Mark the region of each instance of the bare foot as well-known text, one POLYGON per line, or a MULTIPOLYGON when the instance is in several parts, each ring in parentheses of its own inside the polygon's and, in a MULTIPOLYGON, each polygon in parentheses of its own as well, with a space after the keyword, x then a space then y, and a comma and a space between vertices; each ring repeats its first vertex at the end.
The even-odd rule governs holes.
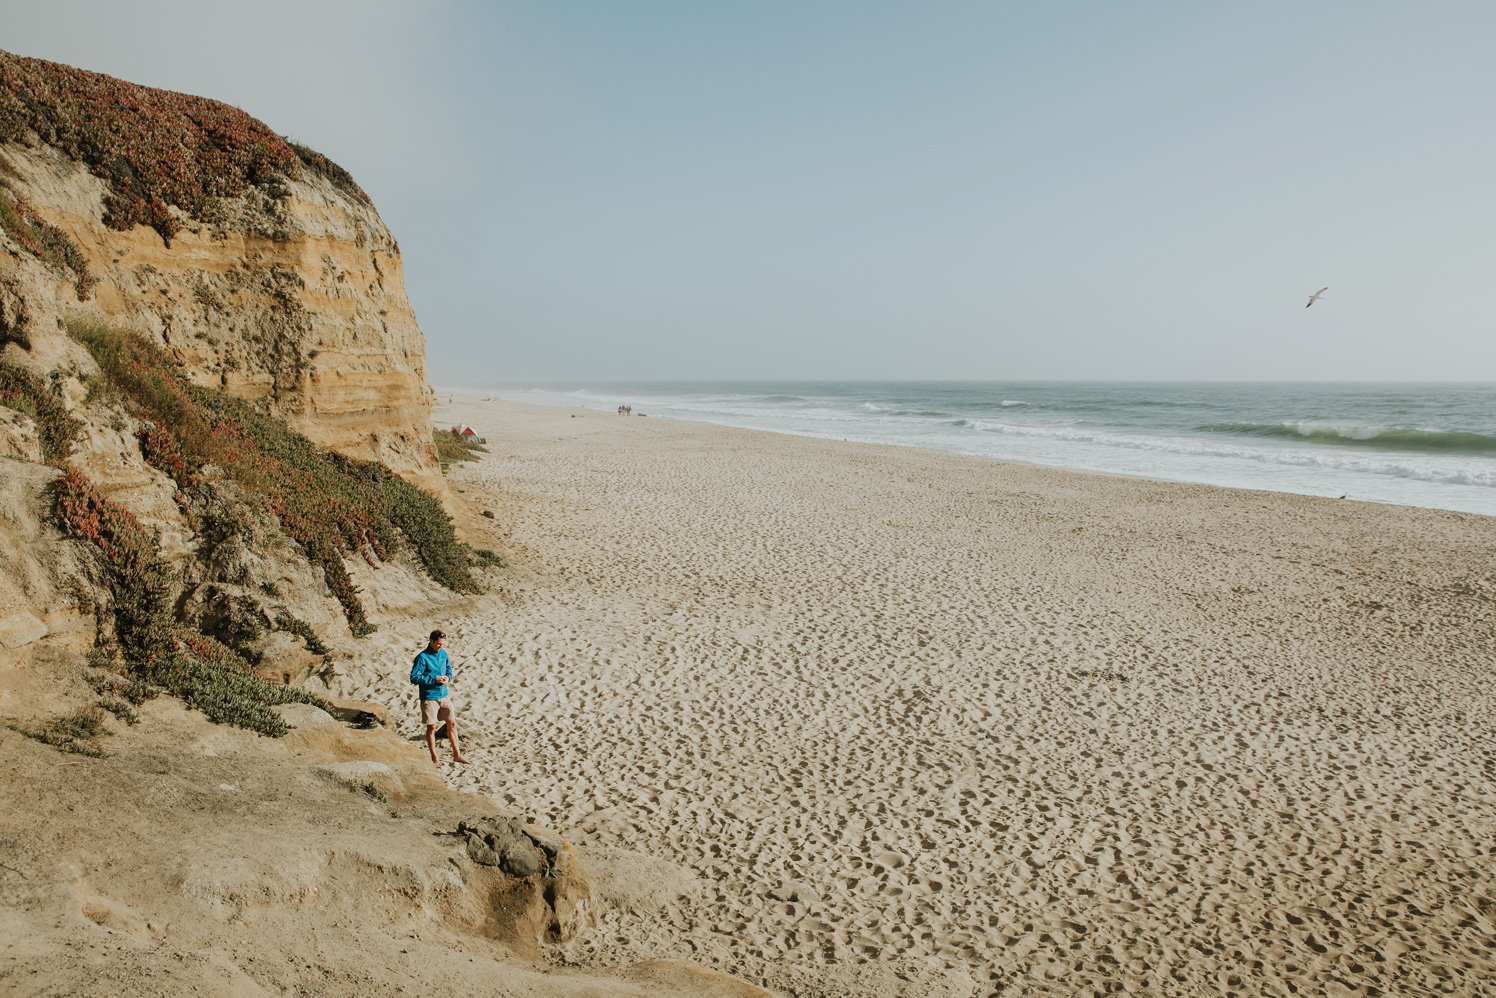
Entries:
POLYGON ((431 757, 433 764, 440 766, 441 764, 439 759, 437 755, 433 753, 431 757))
POLYGON ((454 754, 454 761, 458 763, 465 764, 470 764, 470 760, 463 756, 459 754, 454 754))

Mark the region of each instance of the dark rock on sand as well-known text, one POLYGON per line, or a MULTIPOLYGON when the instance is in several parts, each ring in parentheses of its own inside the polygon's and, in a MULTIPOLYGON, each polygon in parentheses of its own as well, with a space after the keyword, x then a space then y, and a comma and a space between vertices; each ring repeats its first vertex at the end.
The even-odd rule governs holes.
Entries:
POLYGON ((474 863, 489 866, 496 866, 514 877, 527 877, 537 872, 541 865, 541 854, 524 828, 523 822, 514 818, 487 817, 460 822, 458 831, 467 837, 467 853, 474 863))

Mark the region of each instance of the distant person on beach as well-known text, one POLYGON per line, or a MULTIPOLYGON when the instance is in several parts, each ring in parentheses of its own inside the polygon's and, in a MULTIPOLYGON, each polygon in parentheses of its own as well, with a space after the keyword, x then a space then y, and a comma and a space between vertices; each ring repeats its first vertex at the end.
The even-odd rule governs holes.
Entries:
POLYGON ((444 722, 455 762, 466 764, 470 761, 461 754, 455 722, 453 699, 450 695, 453 673, 448 654, 443 648, 445 635, 441 630, 434 630, 430 633, 428 646, 416 655, 409 681, 418 686, 422 719, 426 727, 426 741, 433 763, 439 764, 435 741, 437 726, 444 722))

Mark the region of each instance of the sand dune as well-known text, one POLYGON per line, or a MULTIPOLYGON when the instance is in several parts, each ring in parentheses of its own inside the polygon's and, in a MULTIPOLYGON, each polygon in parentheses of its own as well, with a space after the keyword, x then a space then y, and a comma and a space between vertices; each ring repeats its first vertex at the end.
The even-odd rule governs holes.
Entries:
POLYGON ((1312 994, 1470 994, 1496 990, 1496 749, 1495 520, 1462 514, 1086 475, 950 455, 462 398, 440 417, 479 425, 493 454, 451 478, 482 509, 514 565, 463 620, 417 621, 370 638, 337 692, 386 700, 416 734, 405 673, 424 626, 447 627, 473 767, 448 773, 450 784, 489 793, 605 854, 645 853, 681 868, 654 911, 612 909, 597 934, 555 956, 585 965, 687 956, 798 994, 986 995, 991 993, 1312 994))

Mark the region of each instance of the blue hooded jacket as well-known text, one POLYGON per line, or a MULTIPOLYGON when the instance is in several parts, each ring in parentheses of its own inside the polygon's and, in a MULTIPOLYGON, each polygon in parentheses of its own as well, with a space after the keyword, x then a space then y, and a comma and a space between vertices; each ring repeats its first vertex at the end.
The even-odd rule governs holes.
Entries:
POLYGON ((428 647, 420 652, 415 658, 409 681, 419 686, 420 700, 439 700, 448 696, 447 686, 437 682, 437 678, 444 676, 450 680, 453 676, 447 652, 444 648, 432 653, 428 647))

